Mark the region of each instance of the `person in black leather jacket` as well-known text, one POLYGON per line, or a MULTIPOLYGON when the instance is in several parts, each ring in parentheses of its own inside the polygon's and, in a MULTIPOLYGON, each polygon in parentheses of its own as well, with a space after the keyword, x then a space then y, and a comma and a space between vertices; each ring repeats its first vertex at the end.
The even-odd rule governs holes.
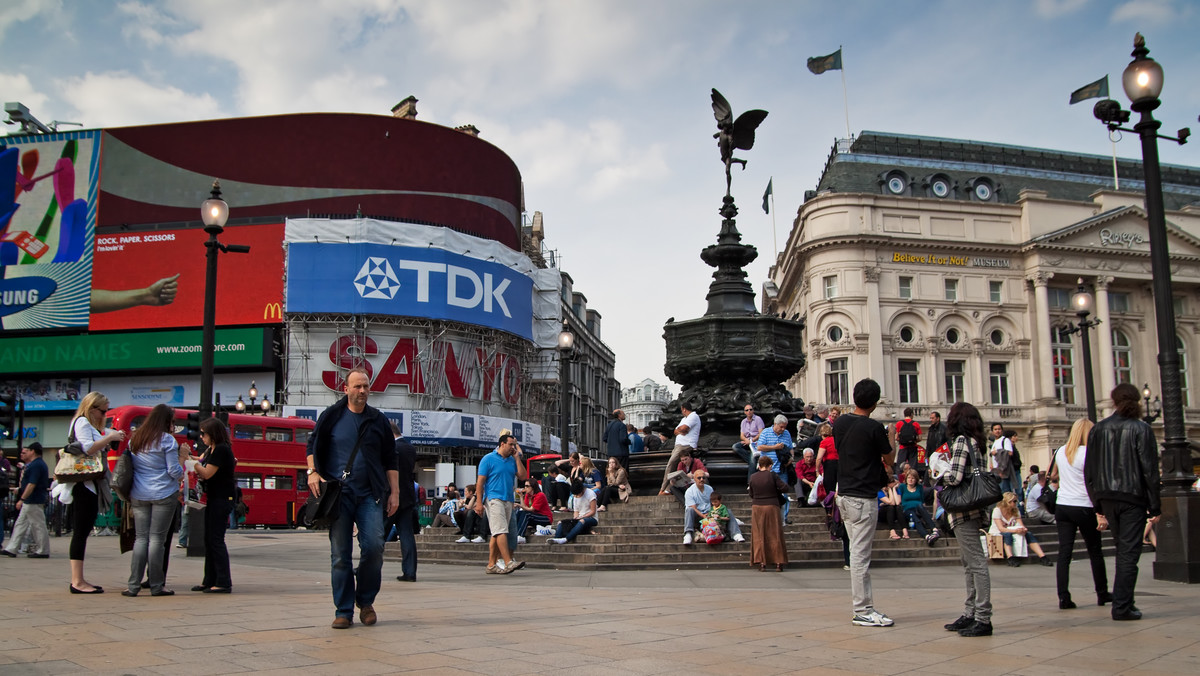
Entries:
POLYGON ((1116 544, 1116 567, 1113 592, 1112 619, 1117 620, 1138 620, 1143 615, 1134 605, 1134 593, 1142 544, 1142 536, 1148 516, 1156 516, 1161 513, 1160 490, 1159 449, 1151 426, 1141 420, 1140 392, 1132 385, 1120 384, 1111 393, 1115 413, 1097 423, 1088 436, 1084 472, 1086 488, 1096 510, 1099 530, 1111 526, 1116 544))

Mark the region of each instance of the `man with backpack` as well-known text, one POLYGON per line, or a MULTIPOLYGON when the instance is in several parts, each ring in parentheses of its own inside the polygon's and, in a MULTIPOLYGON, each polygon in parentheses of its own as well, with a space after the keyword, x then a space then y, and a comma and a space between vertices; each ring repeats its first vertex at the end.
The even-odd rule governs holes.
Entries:
POLYGON ((894 430, 894 437, 896 442, 897 452, 895 466, 900 468, 907 461, 912 468, 918 468, 918 451, 917 446, 921 431, 920 424, 913 419, 914 410, 910 407, 904 410, 904 419, 896 423, 894 430))

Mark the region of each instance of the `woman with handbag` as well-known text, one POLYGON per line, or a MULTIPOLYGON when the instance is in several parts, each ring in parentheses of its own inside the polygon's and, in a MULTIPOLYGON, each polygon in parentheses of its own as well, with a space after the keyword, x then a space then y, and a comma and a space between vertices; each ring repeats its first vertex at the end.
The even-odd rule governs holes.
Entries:
POLYGON ((752 506, 751 566, 757 565, 760 571, 765 571, 768 564, 774 564, 777 571, 782 572, 788 561, 783 531, 783 524, 781 514, 781 501, 786 500, 789 491, 788 487, 773 470, 774 459, 765 453, 758 458, 758 470, 749 480, 749 490, 752 506))
POLYGON ((600 495, 600 502, 599 511, 606 511, 608 505, 616 501, 626 502, 630 494, 628 475, 624 467, 619 462, 611 460, 607 463, 607 472, 606 483, 600 495))
MULTIPOLYGON (((92 531, 102 503, 105 507, 104 512, 112 508, 111 490, 107 474, 101 479, 76 483, 71 492, 73 508, 73 529, 69 552, 71 575, 70 592, 74 594, 102 593, 104 588, 88 583, 84 576, 84 562, 88 537, 92 531)), ((104 424, 109 406, 109 400, 100 392, 91 392, 83 397, 71 422, 70 442, 78 443, 84 455, 95 457, 100 456, 107 471, 107 452, 110 445, 125 440, 125 432, 105 428, 104 424)))
POLYGON ((986 448, 983 421, 976 407, 966 402, 957 402, 951 409, 947 418, 948 433, 952 440, 950 448, 950 468, 940 477, 944 487, 941 498, 957 540, 965 573, 967 595, 963 614, 955 621, 944 626, 947 631, 957 631, 961 637, 992 636, 992 609, 988 558, 978 535, 988 521, 986 506, 966 508, 952 506, 953 502, 946 493, 960 492, 970 488, 982 488, 982 484, 995 477, 988 472, 982 449, 986 448), (961 486, 958 492, 951 490, 961 486), (967 485, 978 482, 976 486, 967 485))
POLYGON ((236 490, 234 475, 236 460, 232 452, 227 428, 218 418, 208 418, 200 424, 201 440, 206 449, 194 466, 197 476, 205 482, 206 505, 204 511, 204 537, 205 551, 204 576, 201 584, 193 586, 190 590, 206 593, 230 593, 232 586, 228 551, 225 542, 225 535, 230 513, 234 510, 236 490))
POLYGON ((1056 572, 1057 591, 1060 609, 1072 609, 1077 607, 1070 597, 1069 578, 1076 533, 1081 534, 1087 548, 1098 605, 1104 605, 1112 600, 1103 556, 1097 516, 1084 482, 1084 466, 1087 449, 1085 443, 1095 423, 1082 417, 1073 424, 1066 444, 1056 450, 1050 473, 1050 482, 1058 480, 1059 486, 1054 514, 1058 533, 1059 551, 1056 572))
POLYGON ((1053 564, 1041 548, 1036 536, 1028 531, 1021 518, 1018 506, 1018 496, 1012 492, 1005 492, 1001 501, 992 511, 992 523, 989 529, 989 536, 1001 535, 1007 564, 1011 567, 1020 567, 1019 557, 1026 557, 1031 549, 1038 557, 1042 565, 1049 566, 1053 564))
POLYGON ((170 536, 170 529, 178 504, 181 480, 184 474, 182 463, 187 457, 171 433, 174 422, 174 410, 163 404, 156 405, 134 432, 130 440, 129 448, 132 467, 132 484, 129 494, 129 506, 133 513, 136 536, 132 552, 131 567, 127 590, 122 591, 122 596, 135 597, 140 592, 142 576, 147 574, 152 596, 169 596, 175 593, 166 589, 163 565, 163 553, 170 536))

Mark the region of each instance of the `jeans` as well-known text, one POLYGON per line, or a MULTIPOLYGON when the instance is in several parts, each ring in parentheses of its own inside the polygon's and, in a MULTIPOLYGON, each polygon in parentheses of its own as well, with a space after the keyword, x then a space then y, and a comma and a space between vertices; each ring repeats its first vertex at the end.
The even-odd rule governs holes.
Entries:
POLYGON ((1090 560, 1095 591, 1098 595, 1108 592, 1108 581, 1106 567, 1102 552, 1101 533, 1096 529, 1097 523, 1096 514, 1093 508, 1058 504, 1056 512, 1059 551, 1056 569, 1057 592, 1060 600, 1070 600, 1069 583, 1070 566, 1072 562, 1076 533, 1080 533, 1084 540, 1090 560))
POLYGON ((228 525, 228 517, 233 509, 233 500, 214 500, 207 505, 204 511, 204 538, 205 552, 203 585, 207 587, 229 588, 232 586, 228 551, 225 542, 225 536, 228 525))
POLYGON ((23 502, 18 516, 15 522, 7 550, 15 555, 23 540, 27 538, 32 542, 30 553, 39 554, 49 554, 49 548, 50 544, 45 512, 45 504, 36 504, 23 502))
POLYGON ((922 537, 926 537, 930 532, 936 528, 931 516, 924 505, 917 505, 919 506, 904 510, 905 517, 911 517, 918 532, 922 537))
POLYGON ((530 524, 545 525, 550 525, 552 519, 536 512, 525 510, 519 510, 517 513, 517 520, 516 533, 520 536, 524 536, 530 524))
POLYGON ((355 605, 363 607, 372 605, 380 589, 383 558, 383 506, 381 502, 369 496, 358 497, 344 487, 341 497, 339 516, 330 527, 329 534, 331 549, 331 586, 337 617, 352 618, 355 605), (353 564, 353 529, 357 524, 360 555, 359 564, 356 571, 353 564))
POLYGON ((556 528, 555 538, 564 538, 569 542, 573 541, 577 536, 591 531, 598 523, 597 519, 593 517, 586 517, 578 520, 572 528, 564 536, 563 531, 563 524, 561 521, 556 528))
POLYGON ((131 499, 129 504, 134 516, 135 535, 128 586, 130 592, 135 593, 139 591, 143 576, 148 574, 149 585, 152 593, 157 593, 163 590, 165 583, 163 560, 165 544, 170 538, 170 530, 179 501, 179 495, 176 493, 163 499, 146 501, 131 499))
MULTIPOLYGON (((783 497, 787 500, 781 505, 782 517, 782 523, 786 524, 790 509, 790 497, 785 492, 783 497)), ((776 475, 781 482, 786 486, 788 477, 787 477, 786 472, 782 473, 776 473, 776 475)))
POLYGON ((415 580, 417 569, 417 558, 414 525, 416 505, 400 509, 394 515, 395 526, 402 553, 402 574, 406 577, 415 580))
POLYGON ((1143 536, 1148 515, 1145 507, 1131 503, 1117 500, 1102 500, 1099 506, 1106 517, 1116 543, 1116 549, 1112 612, 1113 616, 1127 613, 1132 610, 1134 603, 1134 591, 1138 574, 1138 565, 1143 545, 1143 536))
POLYGON ((757 469, 755 462, 753 458, 753 454, 749 446, 741 442, 737 442, 732 445, 732 450, 742 459, 746 461, 748 466, 747 479, 748 484, 750 478, 757 469))
POLYGON ((972 617, 979 622, 990 623, 992 615, 992 606, 990 598, 990 575, 988 569, 989 562, 979 535, 983 522, 980 518, 961 521, 955 528, 955 534, 960 550, 960 556, 964 569, 966 589, 967 593, 962 617, 972 617))
POLYGON ((871 557, 873 536, 878 518, 878 502, 876 498, 862 498, 838 495, 836 499, 847 531, 850 549, 850 557, 852 597, 853 610, 856 615, 865 616, 875 611, 873 604, 873 593, 869 569, 871 557))
MULTIPOLYGON (((699 529, 699 525, 700 517, 691 508, 685 508, 685 533, 692 533, 699 529)), ((730 518, 726 528, 731 539, 737 535, 741 535, 740 527, 734 514, 730 510, 730 518)))

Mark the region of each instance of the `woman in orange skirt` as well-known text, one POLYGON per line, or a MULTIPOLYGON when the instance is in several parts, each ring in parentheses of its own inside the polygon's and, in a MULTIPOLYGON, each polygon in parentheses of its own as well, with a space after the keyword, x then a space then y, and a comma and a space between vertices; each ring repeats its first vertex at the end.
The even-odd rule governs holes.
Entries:
POLYGON ((758 470, 751 478, 749 484, 749 492, 752 502, 752 510, 751 565, 757 565, 760 571, 765 571, 768 564, 774 564, 781 573, 788 561, 784 539, 780 503, 780 495, 786 495, 788 488, 772 470, 772 458, 765 455, 758 459, 758 470))

